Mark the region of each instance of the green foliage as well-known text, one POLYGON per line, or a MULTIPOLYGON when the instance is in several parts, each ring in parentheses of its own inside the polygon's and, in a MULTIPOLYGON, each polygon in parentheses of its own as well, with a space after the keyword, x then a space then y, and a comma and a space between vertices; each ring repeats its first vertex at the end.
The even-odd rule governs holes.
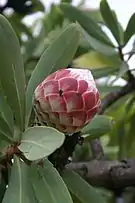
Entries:
POLYGON ((67 186, 71 192, 72 193, 83 203, 89 203, 90 201, 94 203, 100 203, 98 202, 104 203, 106 202, 104 198, 103 198, 99 192, 98 192, 91 186, 86 182, 77 174, 71 171, 65 170, 62 176, 67 186))
POLYGON ((97 39, 89 35, 85 32, 83 34, 87 41, 90 46, 96 51, 101 53, 105 55, 111 56, 116 54, 116 52, 114 48, 114 47, 106 45, 106 44, 101 41, 98 40, 100 39, 97 39))
POLYGON ((13 125, 14 121, 13 120, 13 113, 5 98, 3 92, 2 94, 2 89, 0 92, 0 118, 1 127, 0 125, 0 131, 1 137, 3 134, 3 137, 2 138, 7 140, 10 141, 13 139, 13 130, 14 132, 13 125))
POLYGON ((112 33, 116 40, 118 44, 121 44, 121 35, 120 31, 119 24, 115 15, 116 14, 112 12, 106 0, 102 0, 100 4, 100 8, 102 16, 106 24, 112 33))
POLYGON ((11 172, 11 176, 9 181, 9 185, 8 189, 7 189, 4 197, 2 203, 12 202, 17 203, 24 203, 24 202, 28 203, 29 201, 28 193, 27 189, 28 183, 27 185, 28 178, 27 180, 28 174, 28 166, 17 158, 18 157, 15 157, 13 166, 11 172))
POLYGON ((107 133, 112 129, 113 125, 113 123, 112 118, 106 116, 100 115, 99 115, 94 118, 93 119, 91 122, 82 129, 82 133, 84 134, 85 139, 89 140, 98 138, 99 137, 106 134, 107 133))
POLYGON ((21 146, 20 144, 19 149, 23 152, 27 159, 32 160, 32 161, 46 157, 62 145, 64 141, 64 134, 63 134, 56 130, 52 128, 48 127, 32 127, 32 128, 25 129, 27 130, 22 134, 21 146))
POLYGON ((19 43, 17 38, 11 26, 7 20, 1 15, 0 18, 0 57, 1 61, 0 76, 0 80, 1 86, 7 98, 14 113, 16 125, 22 130, 24 129, 25 106, 25 89, 24 70, 23 63, 21 55, 19 43))
POLYGON ((62 203, 64 199, 64 202, 67 203, 73 203, 71 197, 67 188, 58 172, 56 170, 48 160, 45 160, 43 166, 32 165, 30 168, 30 174, 29 172, 30 178, 30 180, 37 202, 57 203, 62 203), (44 193, 43 191, 44 188, 44 193))
MULTIPOLYGON (((134 70, 129 72, 129 66, 128 61, 134 54, 135 45, 133 44, 132 48, 127 55, 128 60, 125 60, 125 56, 123 50, 135 32, 134 26, 135 22, 135 14, 132 15, 124 31, 115 13, 108 4, 106 0, 101 1, 99 10, 88 9, 83 6, 84 1, 80 1, 80 5, 76 6, 71 5, 72 0, 61 0, 59 5, 52 4, 49 11, 45 11, 45 8, 40 1, 32 0, 33 6, 29 13, 42 12, 43 16, 30 27, 23 21, 25 14, 21 14, 14 12, 6 17, 0 14, 0 167, 0 198, 0 202, 5 203, 38 203, 42 202, 49 203, 84 203, 91 202, 93 203, 104 202, 113 203, 113 195, 107 191, 103 193, 99 188, 94 188, 79 175, 68 169, 62 168, 64 153, 64 162, 67 157, 68 152, 72 162, 82 162, 92 160, 92 154, 90 146, 91 139, 100 138, 105 152, 105 156, 109 160, 130 158, 135 156, 135 98, 133 89, 126 94, 127 86, 123 88, 120 79, 126 84, 130 84, 134 77, 134 70), (73 136, 67 136, 53 128, 44 126, 35 126, 35 116, 33 110, 33 96, 36 86, 47 76, 51 73, 61 68, 66 67, 72 63, 74 67, 90 69, 94 77, 102 99, 106 107, 104 115, 96 115, 89 124, 82 129, 81 136, 84 140, 82 145, 76 145, 73 155, 70 151, 73 143, 68 143, 68 148, 65 144, 67 138, 71 140, 73 136), (111 32, 117 43, 116 47, 107 34, 103 31, 102 26, 104 26, 111 32), (39 33, 33 34, 40 25, 39 33), (57 161, 60 166, 56 169, 53 165, 57 165, 57 161)), ((130 197, 134 194, 129 188, 130 197)), ((126 203, 132 202, 125 198, 126 203)), ((84 177, 86 171, 82 171, 84 177)), ((126 189, 123 195, 127 195, 126 189)))
POLYGON ((87 32, 91 37, 93 37, 98 40, 108 45, 113 47, 113 45, 109 40, 108 38, 102 30, 98 25, 98 24, 95 23, 91 17, 85 14, 85 12, 83 12, 80 10, 76 8, 71 6, 68 4, 61 4, 60 7, 61 9, 68 18, 74 21, 78 21, 80 24, 87 32))
POLYGON ((25 34, 29 37, 32 38, 32 35, 31 30, 27 28, 27 27, 22 21, 21 17, 14 13, 9 20, 9 21, 11 24, 17 35, 17 36, 21 42, 21 38, 20 33, 24 33, 25 34))
POLYGON ((135 33, 134 28, 135 18, 135 14, 133 14, 130 19, 127 26, 125 31, 124 34, 124 40, 125 44, 127 44, 129 40, 134 34, 135 33))

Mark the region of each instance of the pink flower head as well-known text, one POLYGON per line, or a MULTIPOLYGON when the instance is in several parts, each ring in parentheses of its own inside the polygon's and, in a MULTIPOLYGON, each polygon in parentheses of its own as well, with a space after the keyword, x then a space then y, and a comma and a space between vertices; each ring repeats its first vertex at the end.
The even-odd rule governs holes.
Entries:
POLYGON ((83 127, 89 123, 97 112, 100 105, 100 98, 98 90, 96 87, 94 79, 90 71, 86 69, 78 69, 70 68, 68 69, 61 69, 53 73, 46 78, 42 83, 38 85, 35 91, 35 107, 37 115, 42 123, 43 122, 56 128, 60 131, 67 133, 74 133, 80 131, 83 127))

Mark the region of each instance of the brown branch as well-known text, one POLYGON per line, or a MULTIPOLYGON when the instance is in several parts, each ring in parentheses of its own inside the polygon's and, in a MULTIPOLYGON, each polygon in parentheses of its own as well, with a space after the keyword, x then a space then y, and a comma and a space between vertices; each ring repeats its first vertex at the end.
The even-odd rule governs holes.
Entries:
POLYGON ((120 190, 126 187, 130 186, 135 186, 135 159, 129 159, 131 160, 123 161, 116 161, 98 160, 94 160, 87 162, 81 162, 71 163, 66 166, 67 169, 76 171, 78 173, 89 183, 94 186, 101 187, 115 191, 116 190, 120 190))
MULTIPOLYGON (((132 74, 130 70, 127 71, 128 79, 128 83, 118 91, 109 93, 103 100, 102 103, 101 108, 99 112, 99 114, 103 114, 105 110, 113 104, 118 100, 124 96, 134 91, 135 87, 135 78, 133 74, 132 74)), ((118 48, 120 59, 124 62, 125 62, 124 59, 123 53, 122 52, 122 48, 124 48, 119 46, 118 48)))

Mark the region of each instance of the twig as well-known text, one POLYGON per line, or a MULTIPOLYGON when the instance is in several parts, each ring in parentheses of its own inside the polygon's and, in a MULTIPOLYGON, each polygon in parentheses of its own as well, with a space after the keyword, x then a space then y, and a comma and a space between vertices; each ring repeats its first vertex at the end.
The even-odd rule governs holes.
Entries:
POLYGON ((108 108, 117 101, 128 94, 134 91, 134 89, 135 91, 134 86, 135 88, 134 83, 127 83, 127 84, 120 89, 120 90, 113 92, 109 93, 102 101, 102 104, 100 109, 99 112, 100 115, 104 113, 107 108, 108 108))
MULTIPOLYGON (((135 79, 134 76, 129 69, 127 72, 127 74, 129 78, 130 79, 127 81, 132 82, 134 81, 135 83, 135 79)), ((122 51, 122 47, 119 46, 118 48, 119 54, 121 60, 126 63, 125 59, 124 61, 124 56, 122 51)), ((132 55, 127 59, 129 60, 132 55)))
MULTIPOLYGON (((103 114, 105 110, 118 100, 124 96, 134 91, 135 87, 135 78, 133 74, 132 74, 130 70, 128 70, 127 73, 129 80, 128 78, 128 83, 118 91, 109 93, 104 99, 103 99, 101 108, 99 112, 99 114, 103 114)), ((122 51, 122 47, 119 46, 118 48, 120 59, 124 62, 125 62, 124 59, 124 57, 122 51)))

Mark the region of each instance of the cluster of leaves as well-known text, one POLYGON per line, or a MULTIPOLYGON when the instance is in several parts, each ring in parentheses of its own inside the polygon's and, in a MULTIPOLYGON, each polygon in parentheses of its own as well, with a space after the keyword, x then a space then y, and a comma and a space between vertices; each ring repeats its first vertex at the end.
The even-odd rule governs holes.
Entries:
MULTIPOLYGON (((80 176, 73 172, 64 170, 61 176, 48 160, 47 157, 64 144, 65 135, 53 128, 49 127, 37 126, 31 127, 32 117, 33 94, 36 87, 47 75, 63 67, 67 67, 72 62, 76 66, 90 68, 96 80, 113 74, 117 78, 122 78, 126 81, 128 80, 126 73, 129 68, 128 63, 124 60, 123 49, 134 34, 133 25, 135 20, 133 15, 130 20, 125 31, 122 28, 117 19, 116 14, 112 12, 107 2, 102 0, 100 6, 101 13, 97 19, 90 11, 84 11, 71 5, 69 0, 66 4, 63 0, 59 6, 52 5, 50 13, 42 20, 42 26, 39 35, 36 37, 30 34, 31 32, 26 28, 22 27, 26 32, 28 40, 24 42, 21 38, 22 33, 20 30, 18 39, 9 21, 16 16, 14 13, 8 22, 5 17, 0 16, 0 114, 0 138, 1 160, 5 159, 7 164, 9 179, 7 183, 4 177, 1 179, 0 186, 2 189, 0 192, 1 202, 5 203, 10 202, 18 203, 29 202, 55 202, 76 203, 81 202, 86 203, 90 201, 94 203, 103 202, 107 202, 100 193, 83 180, 80 176), (102 26, 106 26, 112 33, 116 41, 116 46, 112 42, 102 30, 102 26), (21 52, 19 41, 20 40, 23 52, 21 52)), ((127 101, 127 97, 108 110, 108 116, 96 116, 91 123, 82 130, 82 134, 84 138, 84 145, 76 149, 73 156, 73 160, 84 160, 91 156, 88 144, 89 140, 103 136, 103 141, 110 140, 105 146, 106 152, 109 158, 115 158, 118 154, 122 157, 128 148, 134 146, 133 134, 134 132, 134 95, 132 94, 128 97, 128 101, 121 105, 123 101, 127 101), (112 116, 116 121, 116 125, 117 129, 113 129, 112 116), (119 146, 119 153, 116 153, 115 146, 119 146), (111 154, 107 153, 111 149, 111 154), (124 134, 121 140, 121 134, 124 134)), ((118 90, 122 87, 105 84, 98 84, 102 97, 113 90, 118 90)), ((20 20, 13 20, 16 26, 16 31, 20 20)), ((134 53, 134 47, 129 54, 129 59, 134 53)), ((1 177, 4 175, 1 170, 1 177)))

